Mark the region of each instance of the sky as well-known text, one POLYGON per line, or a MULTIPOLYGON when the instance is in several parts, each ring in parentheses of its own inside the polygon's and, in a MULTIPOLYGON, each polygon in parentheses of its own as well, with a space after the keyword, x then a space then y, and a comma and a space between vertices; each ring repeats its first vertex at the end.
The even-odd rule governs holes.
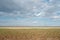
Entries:
POLYGON ((60 26, 60 0, 0 0, 0 26, 60 26))

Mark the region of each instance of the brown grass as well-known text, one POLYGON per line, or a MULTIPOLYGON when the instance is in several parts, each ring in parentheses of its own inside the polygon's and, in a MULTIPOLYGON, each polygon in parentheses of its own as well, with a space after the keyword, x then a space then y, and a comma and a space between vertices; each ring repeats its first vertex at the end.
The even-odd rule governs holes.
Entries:
POLYGON ((0 29, 0 40, 60 40, 60 29, 0 29))

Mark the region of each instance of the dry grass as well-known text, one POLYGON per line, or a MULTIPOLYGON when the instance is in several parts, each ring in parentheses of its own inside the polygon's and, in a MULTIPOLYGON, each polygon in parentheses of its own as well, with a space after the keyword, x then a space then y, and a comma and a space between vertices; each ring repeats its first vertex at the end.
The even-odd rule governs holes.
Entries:
POLYGON ((60 40, 60 29, 0 29, 0 40, 60 40))

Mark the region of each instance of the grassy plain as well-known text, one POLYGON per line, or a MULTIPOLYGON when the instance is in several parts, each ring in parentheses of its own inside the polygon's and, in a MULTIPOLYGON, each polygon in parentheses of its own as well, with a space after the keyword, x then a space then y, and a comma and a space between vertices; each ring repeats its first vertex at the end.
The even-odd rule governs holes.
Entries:
POLYGON ((39 28, 35 27, 30 28, 28 27, 23 28, 21 27, 0 27, 0 40, 60 40, 60 28, 46 28, 48 27, 44 28, 43 26, 43 28, 37 27, 39 28))

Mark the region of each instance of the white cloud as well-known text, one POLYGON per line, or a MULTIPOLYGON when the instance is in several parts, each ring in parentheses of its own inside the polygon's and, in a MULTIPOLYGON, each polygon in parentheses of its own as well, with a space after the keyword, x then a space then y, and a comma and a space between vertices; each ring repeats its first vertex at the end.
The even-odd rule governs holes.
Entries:
POLYGON ((39 23, 36 21, 31 22, 34 24, 39 23))
POLYGON ((40 16, 41 14, 40 12, 39 14, 35 14, 36 16, 40 16))
POLYGON ((53 16, 52 18, 56 19, 60 19, 60 16, 53 16))

